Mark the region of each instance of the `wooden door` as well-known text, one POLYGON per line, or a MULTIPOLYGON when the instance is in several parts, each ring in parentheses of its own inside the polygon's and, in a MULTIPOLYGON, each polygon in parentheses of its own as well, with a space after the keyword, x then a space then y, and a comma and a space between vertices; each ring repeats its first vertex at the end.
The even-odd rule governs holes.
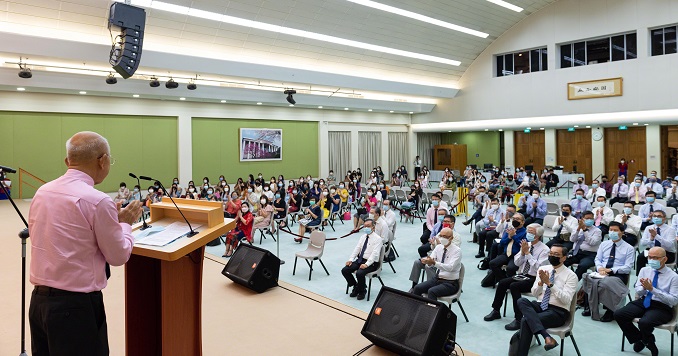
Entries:
POLYGON ((646 128, 644 127, 629 127, 628 130, 620 130, 617 128, 605 128, 604 141, 605 139, 605 172, 611 180, 613 176, 618 175, 618 164, 621 158, 624 158, 629 165, 628 172, 632 179, 638 170, 642 170, 647 176, 646 143, 646 128))
POLYGON ((459 145, 456 144, 452 145, 434 145, 434 163, 433 168, 436 170, 443 170, 446 168, 463 172, 467 164, 467 147, 465 144, 459 145))
POLYGON ((573 132, 566 130, 557 130, 557 155, 556 164, 563 166, 565 172, 573 171, 576 165, 576 173, 583 173, 588 181, 592 181, 592 164, 591 129, 578 129, 573 132))
POLYGON ((533 131, 529 133, 526 133, 518 131, 514 132, 515 158, 515 167, 521 167, 532 166, 535 171, 540 172, 545 167, 545 136, 544 131, 533 131))

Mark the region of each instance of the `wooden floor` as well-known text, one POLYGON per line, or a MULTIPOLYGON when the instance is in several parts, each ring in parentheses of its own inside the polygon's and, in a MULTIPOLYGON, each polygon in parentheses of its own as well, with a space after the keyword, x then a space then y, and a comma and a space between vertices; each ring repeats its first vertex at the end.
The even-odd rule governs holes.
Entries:
MULTIPOLYGON (((351 355, 371 343, 360 334, 366 313, 282 282, 280 287, 258 294, 233 283, 222 275, 223 263, 206 257, 204 266, 203 283, 203 355, 261 355, 265 354, 288 355, 351 355)), ((20 354, 21 241, 16 234, 24 227, 8 201, 0 201, 0 287, 2 291, 2 305, 0 309, 0 355, 20 354)), ((108 287, 104 291, 109 333, 109 339, 111 355, 124 355, 124 267, 113 267, 108 287)), ((392 355, 387 351, 373 346, 363 355, 392 355)), ((16 203, 27 217, 29 203, 21 201, 16 203)), ((30 355, 30 336, 27 331, 27 348, 30 355)), ((27 301, 33 286, 27 284, 27 301)), ((30 240, 27 247, 28 260, 30 264, 30 240)))

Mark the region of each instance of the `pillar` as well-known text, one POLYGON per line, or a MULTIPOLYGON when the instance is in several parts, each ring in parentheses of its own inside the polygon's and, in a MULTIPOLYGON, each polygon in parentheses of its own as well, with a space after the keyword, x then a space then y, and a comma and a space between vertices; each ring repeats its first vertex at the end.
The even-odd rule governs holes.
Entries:
POLYGON ((178 161, 178 175, 181 184, 185 187, 192 178, 193 173, 192 170, 192 118, 188 115, 181 115, 177 117, 178 161))

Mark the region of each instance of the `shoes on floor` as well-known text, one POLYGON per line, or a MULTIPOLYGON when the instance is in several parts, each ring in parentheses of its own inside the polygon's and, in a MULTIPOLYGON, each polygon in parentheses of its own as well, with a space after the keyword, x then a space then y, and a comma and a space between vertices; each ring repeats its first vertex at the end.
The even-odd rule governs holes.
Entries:
POLYGON ((591 312, 589 308, 585 308, 584 311, 582 311, 581 315, 584 316, 591 316, 591 312))
POLYGON ((355 297, 359 294, 358 290, 354 287, 352 291, 349 296, 353 298, 354 297, 355 297))
POLYGON ((360 292, 357 296, 357 300, 361 300, 365 299, 365 294, 363 291, 361 294, 360 292))
POLYGON ((520 329, 520 321, 516 319, 515 319, 510 323, 505 325, 505 329, 511 331, 516 331, 520 329))
POLYGON ((489 314, 484 317, 484 320, 487 321, 491 321, 499 319, 501 319, 501 315, 499 311, 493 309, 489 314))
POLYGON ((641 341, 638 341, 633 344, 633 348, 634 352, 639 353, 645 348, 645 344, 641 341))
POLYGON ((479 253, 475 255, 475 258, 484 258, 485 256, 485 254, 483 253, 479 253))
POLYGON ((609 310, 604 313, 604 314, 600 319, 601 322, 610 322, 614 320, 613 312, 609 310))
POLYGON ((650 351, 652 356, 658 356, 659 352, 657 347, 655 343, 653 342, 649 342, 646 344, 645 345, 649 351, 650 351))
POLYGON ((552 338, 550 337, 544 339, 544 348, 547 352, 548 351, 560 345, 552 338))

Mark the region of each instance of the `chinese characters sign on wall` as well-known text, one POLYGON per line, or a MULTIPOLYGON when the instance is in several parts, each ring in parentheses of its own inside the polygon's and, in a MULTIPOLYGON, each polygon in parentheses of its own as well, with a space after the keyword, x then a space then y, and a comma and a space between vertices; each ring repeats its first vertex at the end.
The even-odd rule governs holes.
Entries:
POLYGON ((621 96, 623 92, 622 88, 623 80, 622 78, 610 78, 612 79, 607 79, 591 81, 568 83, 568 100, 572 100, 607 97, 614 96, 621 96))

